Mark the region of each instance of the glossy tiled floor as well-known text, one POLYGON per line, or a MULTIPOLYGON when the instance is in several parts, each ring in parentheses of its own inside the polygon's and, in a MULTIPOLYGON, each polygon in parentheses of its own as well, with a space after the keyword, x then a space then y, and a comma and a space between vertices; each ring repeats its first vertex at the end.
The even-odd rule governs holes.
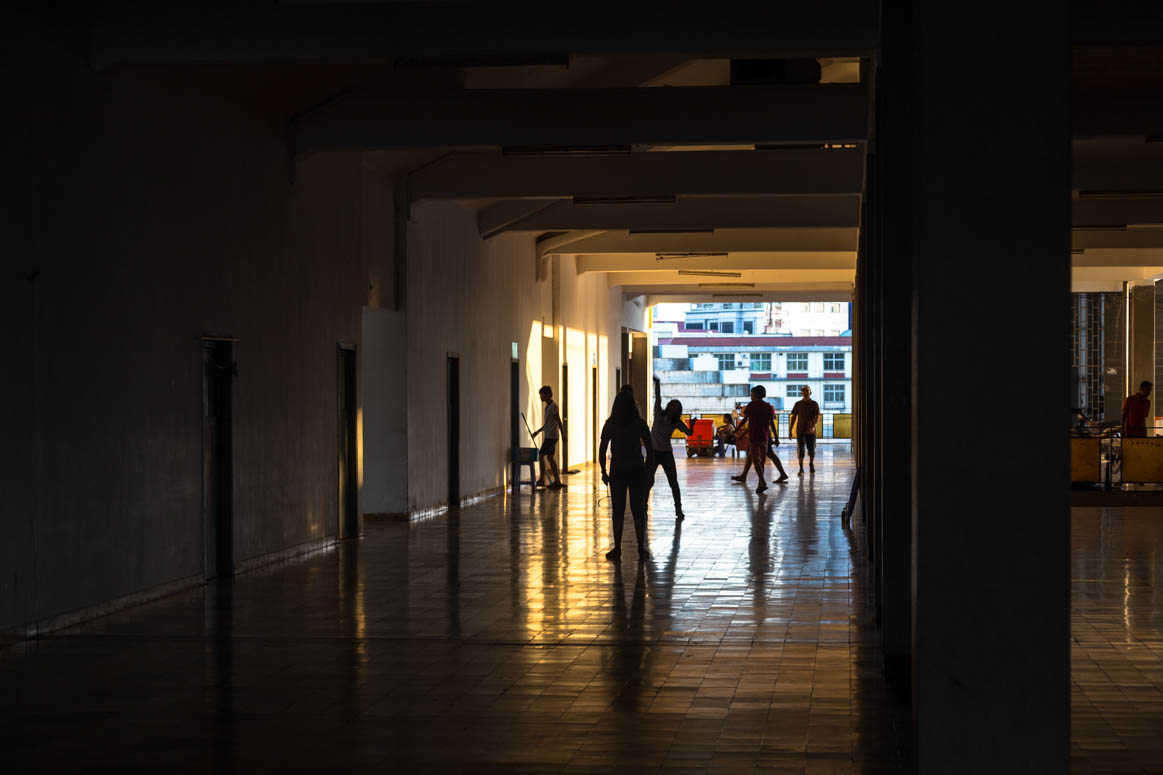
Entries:
POLYGON ((99 620, 0 656, 0 683, 9 695, 0 718, 4 751, 52 770, 60 766, 179 766, 193 769, 334 768, 544 771, 750 770, 761 767, 790 772, 897 772, 906 753, 900 711, 885 692, 866 608, 863 576, 853 572, 854 535, 841 529, 839 514, 852 478, 847 446, 823 449, 818 473, 761 495, 728 480, 738 461, 680 461, 688 518, 677 530, 666 482, 653 496, 649 561, 639 564, 628 519, 626 556, 618 566, 603 560, 610 541, 608 507, 589 470, 571 477, 565 492, 500 498, 416 524, 370 523, 364 541, 99 620))
POLYGON ((1130 508, 1074 508, 1072 542, 1072 754, 1075 772, 1163 772, 1163 542, 1163 508, 1130 508))
MULTIPOLYGON (((41 771, 164 767, 196 771, 337 770, 552 772, 653 771, 902 772, 908 757, 908 719, 882 682, 856 528, 847 533, 837 519, 852 475, 846 446, 824 447, 819 471, 761 496, 728 480, 736 461, 680 461, 688 518, 677 530, 666 485, 653 495, 649 562, 639 564, 628 523, 626 556, 618 566, 602 559, 610 540, 606 504, 589 471, 571 477, 568 491, 488 500, 474 507, 417 523, 370 523, 365 540, 177 596, 0 652, 0 743, 7 759, 41 771)), ((1074 770, 1123 772, 1162 771, 1163 685, 1159 579, 1163 557, 1163 520, 1156 509, 1074 510, 1074 770)))

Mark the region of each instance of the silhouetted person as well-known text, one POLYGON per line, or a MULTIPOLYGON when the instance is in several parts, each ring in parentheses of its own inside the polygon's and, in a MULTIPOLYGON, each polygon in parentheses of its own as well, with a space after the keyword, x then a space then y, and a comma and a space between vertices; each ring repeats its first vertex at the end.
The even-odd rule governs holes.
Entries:
POLYGON ((819 404, 810 398, 811 390, 807 385, 801 387, 801 400, 796 402, 790 413, 790 420, 794 425, 797 441, 799 468, 799 475, 803 475, 803 462, 806 449, 809 457, 810 472, 815 474, 814 461, 816 446, 816 428, 820 415, 819 404))
POLYGON ((775 415, 772 407, 763 400, 766 394, 765 388, 760 384, 751 389, 751 402, 744 408, 743 413, 747 429, 749 447, 748 456, 743 474, 731 478, 737 481, 744 482, 749 465, 754 465, 759 481, 756 492, 761 493, 768 489, 764 474, 764 463, 768 454, 769 440, 777 438, 774 422, 775 415))
POLYGON ((660 380, 654 378, 655 396, 651 434, 655 461, 650 470, 649 488, 653 488, 658 465, 662 465, 672 493, 677 521, 685 518, 681 505, 681 496, 671 438, 676 429, 689 437, 691 430, 681 418, 682 404, 677 400, 669 400, 664 411, 661 401, 660 380))
MULTIPOLYGON (((772 417, 769 429, 770 433, 766 448, 766 458, 772 461, 780 475, 776 482, 783 483, 788 480, 788 476, 779 458, 776 454, 774 448, 779 446, 778 430, 774 417, 774 410, 772 410, 772 417)), ((741 474, 730 477, 735 481, 744 482, 753 464, 753 456, 749 449, 741 474)), ((748 422, 746 418, 736 430, 736 443, 743 442, 749 443, 750 432, 748 428, 748 422)), ((765 388, 757 386, 758 390, 765 396, 765 388)))
POLYGON ((561 481, 558 466, 554 455, 563 427, 558 407, 552 399, 552 389, 548 386, 543 386, 539 392, 540 399, 546 404, 544 412, 543 425, 531 435, 535 438, 544 431, 544 438, 539 452, 540 468, 539 486, 546 486, 546 466, 554 479, 548 486, 555 489, 564 487, 561 481))
POLYGON ((1125 398, 1122 407, 1122 423, 1124 436, 1133 437, 1147 437, 1146 421, 1150 414, 1150 401, 1149 396, 1153 387, 1151 382, 1144 380, 1140 385, 1139 390, 1125 398))
POLYGON ((631 393, 619 392, 614 401, 611 414, 602 429, 599 456, 603 482, 611 486, 612 518, 615 547, 605 555, 608 560, 620 559, 624 522, 624 516, 628 492, 638 545, 640 558, 647 557, 645 504, 647 489, 647 470, 654 468, 654 454, 650 431, 640 416, 631 393), (608 472, 606 462, 607 450, 612 446, 612 463, 608 472), (646 451, 646 460, 642 456, 643 447, 646 451))

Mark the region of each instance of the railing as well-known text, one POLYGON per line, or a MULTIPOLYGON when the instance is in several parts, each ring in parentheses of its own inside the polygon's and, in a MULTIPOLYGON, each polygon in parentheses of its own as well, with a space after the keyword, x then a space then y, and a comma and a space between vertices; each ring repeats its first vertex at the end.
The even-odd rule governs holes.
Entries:
MULTIPOLYGON (((821 417, 817 424, 817 440, 848 440, 852 439, 853 415, 849 413, 827 412, 821 412, 821 417)), ((781 439, 794 439, 795 435, 790 429, 790 415, 786 412, 776 412, 777 429, 781 439)), ((716 431, 722 423, 722 414, 706 414, 704 415, 683 415, 683 420, 689 424, 693 419, 711 419, 715 424, 716 431)), ((677 439, 685 437, 679 431, 675 431, 672 438, 677 439)))

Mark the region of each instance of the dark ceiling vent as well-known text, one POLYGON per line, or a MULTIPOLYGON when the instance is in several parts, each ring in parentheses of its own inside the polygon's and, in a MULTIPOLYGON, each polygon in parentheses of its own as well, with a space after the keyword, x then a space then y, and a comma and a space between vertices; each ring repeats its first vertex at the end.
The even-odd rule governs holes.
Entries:
POLYGON ((765 85, 789 85, 818 84, 821 79, 821 67, 818 61, 812 58, 798 58, 794 59, 732 59, 730 67, 730 81, 732 86, 765 85))

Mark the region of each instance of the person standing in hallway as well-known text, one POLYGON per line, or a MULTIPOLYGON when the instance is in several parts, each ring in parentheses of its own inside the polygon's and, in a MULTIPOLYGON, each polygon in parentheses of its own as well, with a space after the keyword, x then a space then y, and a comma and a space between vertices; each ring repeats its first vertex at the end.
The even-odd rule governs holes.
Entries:
POLYGON ((647 470, 654 470, 655 462, 650 430, 640 416, 632 394, 620 391, 614 400, 611 415, 602 427, 599 457, 603 483, 611 486, 612 519, 615 547, 605 555, 608 560, 620 560, 625 511, 628 494, 641 560, 649 556, 646 541, 646 518, 647 470), (607 451, 612 447, 612 465, 607 470, 607 451), (642 454, 643 448, 647 454, 644 461, 642 454))
POLYGON ((790 421, 793 425, 797 441, 799 468, 799 476, 804 474, 803 466, 805 450, 808 452, 810 473, 815 474, 814 462, 816 447, 816 428, 820 415, 819 404, 810 398, 811 392, 810 388, 804 384, 801 388, 801 400, 797 401, 790 413, 790 421))
MULTIPOLYGON (((780 475, 776 481, 778 483, 786 482, 789 478, 780 460, 775 452, 775 447, 779 446, 778 430, 775 421, 774 409, 764 402, 770 412, 769 431, 765 444, 765 456, 772 461, 780 475)), ((739 482, 745 482, 747 475, 753 464, 754 455, 750 448, 750 421, 747 410, 750 407, 745 407, 743 421, 736 430, 736 443, 744 442, 749 445, 743 470, 739 475, 731 476, 732 480, 739 482)), ((758 390, 761 400, 767 394, 764 386, 757 386, 752 392, 753 397, 758 390)), ((759 474, 762 483, 762 473, 759 474)))
POLYGON ((685 519, 681 506, 681 496, 671 438, 676 429, 689 437, 691 430, 681 418, 682 404, 677 400, 669 400, 664 411, 661 400, 660 380, 656 376, 654 380, 655 396, 651 433, 655 461, 650 470, 649 490, 653 488, 658 466, 662 465, 672 493, 677 521, 685 519))
POLYGON ((540 476, 538 485, 558 489, 564 488, 555 457, 555 452, 563 427, 557 404, 553 400, 552 389, 548 386, 543 386, 539 392, 540 399, 546 404, 544 412, 543 425, 531 435, 535 438, 539 434, 545 433, 539 452, 540 464, 540 476), (547 480, 546 469, 547 465, 553 480, 550 484, 547 480))
POLYGON ((1122 424, 1124 437, 1147 437, 1146 422, 1150 414, 1151 402, 1149 398, 1153 385, 1150 381, 1145 380, 1140 383, 1139 390, 1125 398, 1122 407, 1122 424))
MULTIPOLYGON (((751 401, 743 411, 744 420, 746 424, 749 447, 747 464, 754 465, 759 481, 756 492, 761 493, 768 489, 764 474, 764 463, 768 453, 769 441, 777 437, 774 425, 775 412, 771 405, 764 401, 766 390, 761 384, 751 389, 751 401)), ((741 482, 745 480, 747 468, 745 467, 743 474, 731 478, 741 482)))

